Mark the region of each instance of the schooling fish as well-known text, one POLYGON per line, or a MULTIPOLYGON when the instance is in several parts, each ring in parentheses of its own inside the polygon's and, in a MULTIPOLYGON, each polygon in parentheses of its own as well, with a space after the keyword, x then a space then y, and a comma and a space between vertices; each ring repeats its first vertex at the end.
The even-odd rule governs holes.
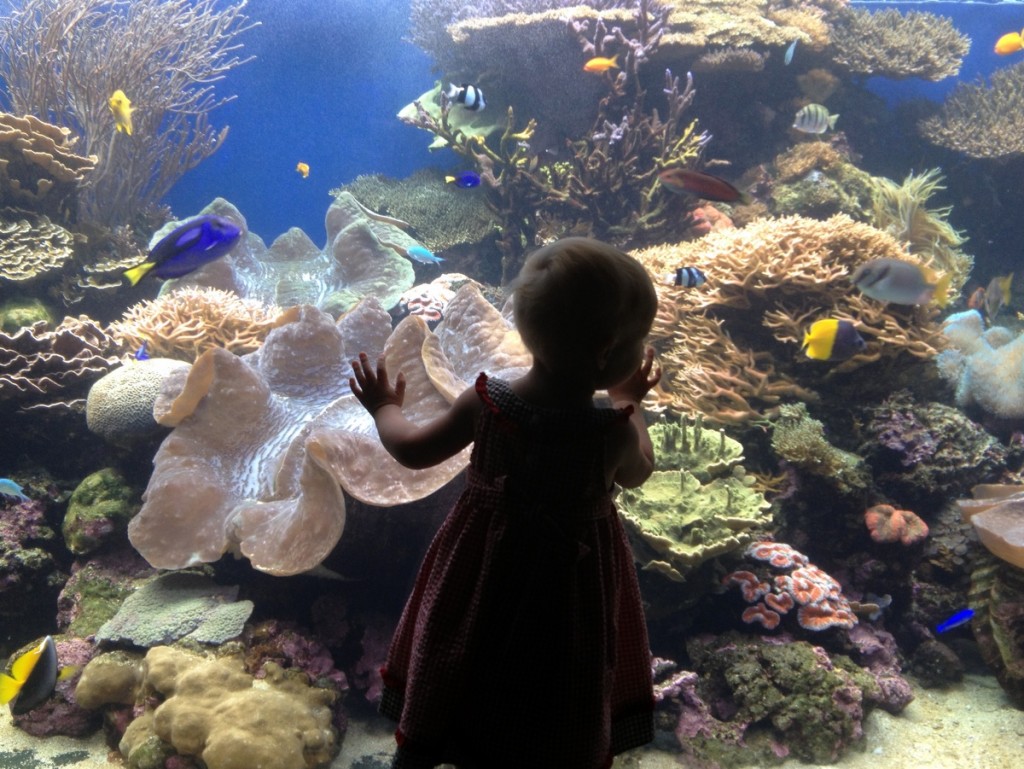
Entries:
POLYGON ((812 103, 805 106, 796 113, 795 121, 792 127, 804 133, 820 134, 830 129, 834 129, 838 114, 830 115, 826 107, 816 103, 812 103))
POLYGON ((588 60, 583 66, 583 71, 591 73, 603 73, 612 68, 620 68, 618 61, 618 53, 612 58, 605 57, 594 57, 588 60))
POLYGON ((131 106, 131 102, 122 90, 118 89, 109 97, 108 106, 114 117, 116 130, 132 136, 132 120, 131 113, 135 110, 131 106))
POLYGON ((721 202, 738 202, 745 203, 749 201, 749 197, 731 184, 720 178, 706 173, 689 169, 675 168, 670 168, 659 172, 658 177, 662 184, 672 192, 679 194, 688 193, 706 200, 721 202))
POLYGON ((446 183, 454 183, 456 187, 465 188, 473 188, 479 186, 481 179, 478 173, 467 170, 454 175, 449 175, 445 176, 446 183))
POLYGON ((859 334, 851 321, 839 319, 825 319, 814 322, 805 333, 802 346, 808 357, 816 360, 831 361, 845 360, 864 349, 866 342, 859 334))
POLYGON ((680 267, 676 269, 673 282, 675 286, 687 288, 694 288, 703 285, 706 281, 706 276, 703 271, 695 267, 690 266, 688 267, 680 267))
POLYGON ((458 86, 453 83, 449 85, 445 94, 450 101, 461 104, 464 108, 470 111, 480 111, 484 109, 486 105, 482 91, 476 86, 464 83, 458 86))
POLYGON ((12 715, 20 715, 28 712, 41 704, 50 697, 59 679, 70 677, 78 668, 59 669, 56 646, 51 636, 46 636, 40 644, 17 658, 12 664, 10 674, 0 673, 0 705, 9 704, 12 715))
POLYGON ((22 501, 30 501, 29 497, 23 493, 22 487, 14 481, 6 478, 0 478, 0 496, 14 497, 22 501))
POLYGON ((967 608, 955 613, 945 620, 937 625, 935 629, 936 633, 943 633, 965 624, 971 620, 975 613, 973 609, 967 608))
POLYGON ((188 220, 173 230, 155 245, 145 261, 125 271, 125 275, 133 286, 146 275, 151 273, 158 278, 165 279, 181 277, 226 254, 240 239, 241 229, 230 220, 214 215, 202 215, 188 220))
POLYGON ((1007 55, 1021 51, 1024 47, 1024 37, 1021 36, 1023 32, 1011 32, 1000 37, 997 41, 994 48, 994 52, 999 55, 1007 55))
POLYGON ((306 163, 301 161, 296 164, 295 170, 304 178, 308 178, 310 170, 310 166, 306 163))
POLYGON ((937 276, 933 271, 913 263, 892 258, 879 258, 860 265, 851 277, 852 281, 862 293, 876 300, 903 305, 918 305, 933 301, 941 308, 948 302, 949 275, 937 276))

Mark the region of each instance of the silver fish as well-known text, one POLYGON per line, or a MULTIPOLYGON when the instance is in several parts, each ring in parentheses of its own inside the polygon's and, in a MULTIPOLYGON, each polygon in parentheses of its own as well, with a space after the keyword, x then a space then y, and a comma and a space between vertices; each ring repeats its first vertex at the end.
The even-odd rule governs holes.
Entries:
POLYGON ((880 258, 860 265, 854 273, 851 279, 860 291, 873 299, 903 305, 925 304, 930 301, 936 290, 936 285, 930 282, 921 267, 913 263, 891 258, 880 258))
POLYGON ((792 62, 795 51, 797 44, 798 40, 793 40, 786 50, 784 56, 784 65, 788 66, 792 62))
POLYGON ((830 129, 834 129, 838 114, 830 115, 826 107, 816 103, 811 103, 800 109, 795 116, 795 121, 792 127, 804 133, 820 134, 830 129))

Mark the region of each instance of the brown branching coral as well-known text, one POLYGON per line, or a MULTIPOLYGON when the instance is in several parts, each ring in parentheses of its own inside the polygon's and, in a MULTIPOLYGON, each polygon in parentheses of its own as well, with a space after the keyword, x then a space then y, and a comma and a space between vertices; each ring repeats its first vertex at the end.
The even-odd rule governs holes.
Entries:
POLYGON ((44 274, 61 270, 74 253, 75 238, 69 231, 54 223, 45 215, 31 216, 11 221, 0 219, 0 251, 4 255, 0 264, 0 278, 20 282, 30 280, 44 274))
POLYGON ((130 3, 105 0, 27 0, 0 22, 0 71, 14 112, 39 115, 69 129, 82 138, 85 154, 99 156, 97 168, 79 192, 80 212, 86 217, 107 224, 127 223, 148 205, 162 198, 180 177, 218 149, 227 132, 210 126, 209 113, 229 99, 216 96, 214 84, 245 59, 239 59, 237 35, 253 26, 242 13, 246 0, 224 6, 213 0, 135 0, 130 3), (136 108, 132 136, 116 132, 107 99, 120 88, 136 108))
POLYGON ((214 348, 222 348, 237 354, 249 353, 259 348, 268 333, 278 324, 279 308, 267 306, 257 300, 243 299, 230 292, 211 288, 183 288, 153 300, 141 302, 128 309, 121 319, 110 325, 110 333, 122 348, 134 352, 145 342, 150 356, 172 358, 192 362, 205 351, 214 348))
POLYGON ((992 76, 988 85, 983 82, 958 84, 945 100, 939 114, 918 122, 918 131, 929 142, 978 159, 1008 159, 1024 155, 1024 61, 997 71, 992 76))
POLYGON ((14 404, 21 410, 40 409, 83 410, 86 394, 91 384, 119 364, 114 342, 103 328, 86 316, 66 317, 56 329, 50 331, 45 320, 10 335, 0 332, 0 405, 14 404))
POLYGON ((57 217, 73 218, 76 186, 94 167, 97 160, 96 156, 81 156, 74 152, 76 141, 69 129, 50 124, 31 115, 19 116, 0 112, 0 207, 17 207, 57 217))
POLYGON ((915 260, 891 235, 841 214, 822 222, 797 216, 756 221, 744 228, 714 232, 694 242, 650 247, 633 253, 656 276, 665 275, 680 265, 699 267, 708 275, 708 283, 699 290, 661 286, 659 311, 651 334, 665 370, 663 390, 657 395, 660 404, 678 413, 701 413, 714 422, 738 425, 763 418, 766 410, 788 400, 814 401, 813 386, 820 378, 851 371, 867 364, 904 355, 923 360, 935 355, 941 334, 926 308, 911 309, 887 306, 865 297, 850 285, 849 277, 859 264, 880 257, 915 260), (839 364, 832 364, 824 376, 818 362, 806 360, 799 350, 804 330, 815 320, 827 317, 852 319, 868 344, 863 352, 839 364))
POLYGON ((892 78, 919 77, 933 82, 956 75, 970 46, 970 38, 960 33, 949 18, 925 12, 910 11, 905 15, 896 10, 882 10, 873 13, 862 9, 846 8, 829 16, 832 27, 833 60, 853 74, 886 76, 892 78))

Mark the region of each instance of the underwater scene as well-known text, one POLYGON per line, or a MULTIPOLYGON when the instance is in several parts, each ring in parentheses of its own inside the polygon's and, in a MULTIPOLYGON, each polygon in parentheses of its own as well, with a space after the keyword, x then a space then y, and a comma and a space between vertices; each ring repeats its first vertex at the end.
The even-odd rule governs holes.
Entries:
MULTIPOLYGON (((570 235, 597 239, 628 253, 654 282, 658 304, 648 339, 661 379, 638 405, 653 446, 654 470, 642 485, 612 491, 646 620, 654 733, 603 762, 532 761, 528 769, 810 767, 1006 769, 1021 764, 1024 728, 1024 3, 758 0, 0 0, 0 705, 0 769, 378 769, 435 765, 398 762, 385 662, 430 544, 468 484, 471 447, 412 470, 392 457, 350 377, 359 352, 403 374, 404 416, 416 426, 439 420, 480 375, 513 381, 534 363, 512 314, 512 284, 530 253, 570 235)), ((501 661, 481 653, 470 688, 482 703, 503 698, 501 661)), ((537 713, 557 710, 561 677, 534 674, 537 713)), ((503 728, 528 744, 529 714, 503 728)), ((555 648, 536 670, 558 670, 555 648)))

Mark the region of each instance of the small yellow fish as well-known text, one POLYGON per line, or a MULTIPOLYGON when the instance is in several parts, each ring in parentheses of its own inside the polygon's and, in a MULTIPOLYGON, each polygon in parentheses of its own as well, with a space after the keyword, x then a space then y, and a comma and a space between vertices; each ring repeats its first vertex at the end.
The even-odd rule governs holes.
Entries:
POLYGON ((585 63, 583 67, 583 71, 593 73, 603 73, 612 68, 619 68, 618 59, 618 54, 611 58, 605 57, 596 57, 592 58, 585 63))
POLYGON ((307 163, 299 161, 294 169, 304 178, 308 178, 310 167, 307 163))
POLYGON ((1024 39, 1021 32, 1011 32, 1000 37, 997 41, 994 48, 994 52, 999 55, 1007 55, 1021 51, 1024 47, 1024 39))
POLYGON ((132 119, 131 114, 134 110, 129 99, 122 90, 118 89, 111 96, 108 101, 108 105, 115 119, 116 131, 123 132, 130 136, 132 135, 132 119))

